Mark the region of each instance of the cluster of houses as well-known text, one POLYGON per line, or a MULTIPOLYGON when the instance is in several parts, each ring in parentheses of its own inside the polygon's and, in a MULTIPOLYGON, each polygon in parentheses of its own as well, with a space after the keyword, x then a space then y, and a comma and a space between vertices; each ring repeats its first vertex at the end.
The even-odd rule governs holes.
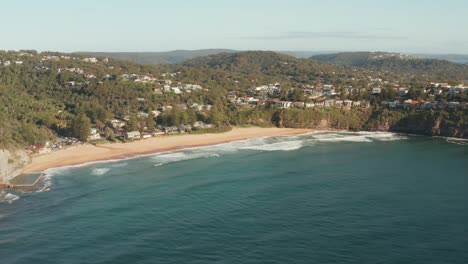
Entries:
POLYGON ((328 99, 318 100, 313 102, 291 101, 283 101, 277 98, 269 99, 261 99, 250 96, 237 97, 233 93, 229 93, 227 99, 232 103, 241 106, 249 105, 258 106, 263 106, 268 105, 284 109, 291 108, 307 108, 322 107, 329 108, 333 107, 340 108, 354 108, 358 107, 365 108, 370 108, 370 102, 366 100, 355 101, 349 100, 342 100, 328 99))
MULTIPOLYGON (((463 84, 452 86, 447 83, 432 83, 422 90, 422 91, 433 96, 444 94, 453 96, 459 94, 468 93, 468 87, 463 84)), ((392 88, 396 93, 396 95, 400 96, 404 96, 408 94, 409 88, 405 87, 401 87, 397 85, 393 85, 392 88)), ((378 94, 382 93, 382 87, 373 87, 372 90, 372 94, 378 94)))
POLYGON ((165 126, 160 126, 153 131, 142 132, 138 131, 128 131, 124 132, 125 139, 129 140, 140 139, 144 139, 164 135, 183 133, 189 132, 193 130, 202 129, 208 129, 214 126, 211 124, 206 124, 200 121, 197 121, 192 125, 168 126, 164 127, 165 126))
POLYGON ((168 79, 165 77, 175 77, 178 73, 164 73, 160 75, 166 79, 159 79, 153 76, 149 75, 127 74, 123 74, 119 76, 121 80, 132 81, 138 83, 149 83, 158 85, 153 88, 153 92, 156 94, 162 94, 168 92, 177 94, 181 94, 185 92, 190 93, 195 90, 203 90, 203 86, 196 84, 183 84, 180 82, 175 83, 170 79, 168 79))
POLYGON ((279 99, 275 99, 268 102, 268 103, 272 104, 276 107, 284 109, 293 108, 291 107, 298 108, 344 108, 348 109, 355 108, 370 108, 370 102, 365 100, 360 101, 344 100, 327 99, 325 100, 313 102, 302 102, 280 101, 279 99))
POLYGON ((48 141, 43 145, 31 145, 26 147, 25 150, 26 151, 30 153, 37 153, 42 154, 47 153, 67 147, 79 144, 82 142, 75 138, 65 137, 59 137, 53 142, 48 141))
POLYGON ((395 109, 399 108, 403 108, 408 109, 406 108, 428 109, 468 109, 468 102, 461 103, 456 101, 444 102, 446 101, 436 101, 432 102, 421 100, 415 100, 409 99, 402 101, 403 100, 385 101, 381 101, 381 106, 395 109))
POLYGON ((13 64, 18 65, 22 65, 24 62, 22 60, 18 60, 12 61, 8 60, 2 61, 0 59, 0 65, 2 65, 6 67, 11 65, 13 64))
MULTIPOLYGON (((330 99, 337 95, 341 95, 348 96, 352 94, 363 94, 378 95, 383 93, 384 89, 380 86, 369 88, 340 87, 334 84, 326 84, 318 83, 312 86, 307 84, 302 88, 292 88, 288 89, 289 93, 297 89, 299 89, 308 100, 304 102, 281 101, 278 99, 281 88, 279 83, 258 86, 248 90, 248 96, 238 96, 236 91, 229 92, 226 96, 227 100, 233 104, 240 106, 245 106, 249 105, 254 106, 269 105, 273 105, 280 108, 289 108, 293 107, 300 108, 326 107, 347 108, 361 107, 366 108, 370 107, 369 101, 365 100, 340 100, 330 99)), ((396 100, 382 102, 382 106, 393 108, 415 107, 416 106, 422 109, 447 109, 445 108, 453 109, 462 107, 466 104, 454 101, 445 103, 441 102, 422 102, 407 100, 401 99, 409 93, 409 88, 397 85, 392 85, 391 88, 395 93, 396 100)), ((468 94, 468 87, 461 84, 456 86, 451 86, 446 83, 432 83, 425 88, 423 92, 433 96, 444 94, 449 95, 468 94)))
POLYGON ((463 93, 468 94, 468 86, 461 84, 454 86, 452 86, 447 83, 431 83, 427 89, 425 90, 429 89, 433 90, 433 95, 438 95, 442 94, 455 95, 461 94, 463 93))
MULTIPOLYGON (((145 132, 135 131, 126 131, 126 122, 118 119, 110 120, 115 132, 119 135, 124 136, 128 140, 139 139, 143 139, 169 134, 184 133, 189 132, 193 130, 208 129, 213 127, 213 125, 204 123, 200 121, 195 122, 193 125, 167 126, 159 126, 153 130, 145 129, 145 132)), ((103 138, 102 136, 96 128, 90 128, 90 134, 87 141, 99 140, 103 138)))
POLYGON ((385 53, 383 54, 379 54, 371 56, 370 59, 378 60, 380 59, 393 58, 397 58, 401 60, 405 60, 418 59, 419 57, 411 55, 407 55, 398 53, 385 53))
MULTIPOLYGON (((90 63, 94 63, 95 64, 101 61, 108 64, 109 60, 107 57, 100 60, 96 58, 94 57, 89 57, 83 58, 75 57, 64 55, 59 56, 55 55, 44 55, 41 59, 41 61, 51 61, 70 60, 80 60, 84 62, 90 63)), ((31 56, 33 56, 32 53, 31 56)))
POLYGON ((131 81, 139 83, 154 83, 158 81, 158 79, 150 75, 146 75, 130 74, 123 74, 119 76, 121 78, 119 79, 131 81))
POLYGON ((172 81, 170 80, 164 80, 160 81, 162 85, 161 87, 157 87, 153 88, 153 92, 156 94, 162 94, 166 92, 171 92, 176 94, 189 93, 196 90, 203 90, 203 86, 196 84, 183 84, 179 82, 176 86, 172 85, 171 87, 172 81), (162 83, 163 81, 164 83, 163 85, 162 83))

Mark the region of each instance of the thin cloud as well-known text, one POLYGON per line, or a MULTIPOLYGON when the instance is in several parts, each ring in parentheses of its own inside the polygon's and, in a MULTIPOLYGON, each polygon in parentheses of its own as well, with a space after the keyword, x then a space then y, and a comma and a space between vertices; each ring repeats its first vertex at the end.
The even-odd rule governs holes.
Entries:
POLYGON ((384 39, 390 40, 405 39, 409 38, 402 36, 391 36, 383 35, 369 34, 358 32, 345 31, 329 32, 320 32, 298 31, 291 31, 281 34, 277 35, 263 36, 255 36, 239 37, 242 39, 272 40, 300 39, 318 39, 322 38, 335 39, 350 39, 365 40, 363 39, 371 40, 375 40, 379 39, 386 40, 384 39))

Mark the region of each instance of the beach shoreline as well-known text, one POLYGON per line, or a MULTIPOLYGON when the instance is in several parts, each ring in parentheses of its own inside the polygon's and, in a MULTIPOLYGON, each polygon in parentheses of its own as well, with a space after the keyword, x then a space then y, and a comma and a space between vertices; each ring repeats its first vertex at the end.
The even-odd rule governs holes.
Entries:
POLYGON ((87 163, 129 159, 140 156, 155 154, 162 152, 173 151, 190 148, 221 144, 230 142, 255 138, 296 135, 316 131, 312 129, 274 128, 247 127, 249 128, 234 128, 230 131, 222 133, 190 134, 175 135, 155 137, 148 139, 137 140, 133 142, 91 145, 93 144, 84 144, 44 154, 32 156, 31 163, 21 169, 21 173, 35 173, 42 172, 48 169, 53 168, 78 165, 87 163))

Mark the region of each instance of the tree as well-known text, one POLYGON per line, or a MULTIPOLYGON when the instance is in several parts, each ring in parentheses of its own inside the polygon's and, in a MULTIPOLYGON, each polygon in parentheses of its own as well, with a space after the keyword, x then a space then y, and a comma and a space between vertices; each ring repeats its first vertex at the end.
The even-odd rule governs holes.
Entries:
POLYGON ((138 121, 135 115, 131 114, 129 119, 126 125, 126 130, 129 131, 134 131, 138 130, 138 121))
POLYGON ((153 118, 150 113, 150 116, 149 114, 145 121, 146 122, 146 126, 149 131, 153 131, 155 128, 155 122, 153 118))
POLYGON ((91 127, 91 120, 83 113, 82 113, 73 118, 71 126, 71 132, 72 136, 77 138, 81 140, 82 141, 86 141, 90 133, 91 127))
POLYGON ((220 109, 214 108, 210 111, 209 119, 211 124, 213 124, 217 126, 222 126, 223 123, 225 119, 224 113, 219 110, 220 109))
POLYGON ((303 96, 304 98, 302 90, 298 89, 294 89, 289 95, 289 98, 290 100, 298 102, 298 101, 302 101, 304 100, 303 96))

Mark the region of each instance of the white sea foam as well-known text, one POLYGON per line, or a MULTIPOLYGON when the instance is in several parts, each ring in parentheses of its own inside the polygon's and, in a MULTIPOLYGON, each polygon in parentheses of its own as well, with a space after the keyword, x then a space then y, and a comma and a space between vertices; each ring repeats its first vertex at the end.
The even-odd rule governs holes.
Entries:
POLYGON ((110 168, 96 168, 92 170, 91 175, 97 176, 101 176, 109 172, 110 170, 110 168))
POLYGON ((388 132, 357 132, 358 134, 363 135, 368 138, 373 140, 382 141, 390 141, 403 140, 407 139, 407 137, 399 134, 388 132))
POLYGON ((454 138, 446 138, 446 142, 453 144, 465 146, 468 145, 468 139, 454 138))
POLYGON ((5 191, 1 191, 0 194, 0 203, 3 202, 10 203, 10 204, 19 199, 20 197, 14 194, 8 193, 5 191))
POLYGON ((161 164, 162 165, 164 164, 176 162, 189 160, 203 158, 215 157, 219 157, 221 155, 214 153, 198 152, 173 152, 171 153, 166 153, 157 155, 152 157, 153 159, 154 160, 158 162, 157 164, 161 164))
POLYGON ((273 143, 267 143, 259 145, 254 145, 242 147, 240 149, 260 150, 261 151, 290 151, 299 149, 303 147, 305 142, 304 140, 296 140, 294 141, 285 141, 273 143))
POLYGON ((364 143, 378 141, 390 141, 406 139, 408 137, 397 134, 385 132, 360 132, 338 131, 317 131, 300 135, 273 137, 263 137, 236 141, 207 146, 190 148, 177 151, 143 155, 123 159, 99 161, 49 169, 45 171, 44 181, 47 186, 51 186, 53 176, 66 174, 68 170, 76 168, 98 164, 105 164, 109 167, 94 169, 91 174, 96 175, 104 175, 112 168, 126 167, 129 164, 121 161, 144 157, 150 157, 156 162, 155 166, 160 166, 167 163, 182 161, 201 158, 219 157, 221 155, 234 153, 240 150, 279 151, 290 151, 299 149, 303 147, 313 145, 318 142, 362 142, 364 143))
POLYGON ((368 138, 364 135, 356 135, 340 133, 332 133, 328 134, 320 135, 316 135, 312 136, 318 141, 323 142, 372 142, 372 140, 368 138))
POLYGON ((334 133, 317 134, 312 136, 315 140, 322 142, 364 142, 385 141, 392 141, 408 139, 406 138, 408 137, 397 134, 388 132, 338 132, 334 133))

